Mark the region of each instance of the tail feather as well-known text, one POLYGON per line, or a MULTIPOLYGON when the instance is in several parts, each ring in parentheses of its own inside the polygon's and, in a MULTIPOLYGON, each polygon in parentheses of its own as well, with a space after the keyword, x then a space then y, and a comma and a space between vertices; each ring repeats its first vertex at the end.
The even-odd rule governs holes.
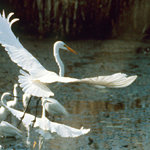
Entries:
POLYGON ((45 96, 45 97, 54 96, 54 93, 46 86, 47 85, 37 80, 36 81, 31 79, 33 78, 27 73, 22 70, 20 70, 21 75, 18 76, 19 79, 18 80, 20 84, 20 86, 22 89, 26 94, 30 94, 34 96, 42 97, 45 96))
POLYGON ((127 77, 127 75, 126 74, 116 73, 118 74, 114 74, 109 76, 101 76, 90 78, 85 78, 80 80, 79 82, 85 83, 92 84, 97 87, 100 88, 106 87, 109 88, 122 88, 128 86, 132 83, 134 82, 137 77, 136 75, 127 77))

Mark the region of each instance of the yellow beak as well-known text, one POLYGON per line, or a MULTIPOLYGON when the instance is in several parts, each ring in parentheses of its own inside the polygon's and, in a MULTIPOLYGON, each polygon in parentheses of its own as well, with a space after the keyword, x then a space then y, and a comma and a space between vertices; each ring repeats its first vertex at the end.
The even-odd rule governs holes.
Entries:
POLYGON ((75 54, 77 53, 73 50, 73 49, 66 45, 64 45, 67 49, 75 54))

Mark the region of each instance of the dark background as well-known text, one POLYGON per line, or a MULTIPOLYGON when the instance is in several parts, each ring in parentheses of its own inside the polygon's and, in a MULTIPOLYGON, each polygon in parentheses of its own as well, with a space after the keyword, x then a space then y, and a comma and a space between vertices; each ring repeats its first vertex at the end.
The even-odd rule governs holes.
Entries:
POLYGON ((10 11, 15 13, 14 18, 20 18, 19 22, 15 24, 13 28, 18 27, 17 30, 28 34, 37 35, 41 37, 45 37, 45 36, 57 38, 60 37, 74 38, 78 39, 83 38, 106 39, 111 38, 119 38, 128 39, 133 38, 139 40, 147 39, 149 35, 149 30, 150 6, 150 2, 147 0, 96 0, 97 1, 89 0, 31 0, 4 0, 0 2, 0 10, 5 10, 7 15, 10 11))

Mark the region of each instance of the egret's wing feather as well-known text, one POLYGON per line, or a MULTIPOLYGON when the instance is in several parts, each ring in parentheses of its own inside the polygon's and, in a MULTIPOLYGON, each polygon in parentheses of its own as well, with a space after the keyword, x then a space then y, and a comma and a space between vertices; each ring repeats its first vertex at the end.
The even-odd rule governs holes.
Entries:
POLYGON ((11 29, 11 25, 19 19, 14 19, 10 22, 9 20, 13 13, 10 13, 6 19, 5 16, 4 11, 3 14, 0 14, 0 42, 5 49, 9 55, 12 61, 16 63, 17 63, 17 65, 21 67, 25 70, 27 70, 32 76, 32 73, 39 72, 42 70, 44 71, 45 69, 34 56, 30 54, 22 45, 19 41, 14 34, 11 29))
MULTIPOLYGON (((20 111, 7 106, 8 105, 6 105, 2 103, 5 108, 9 110, 12 114, 13 115, 17 118, 19 119, 17 120, 20 120, 24 113, 25 112, 22 112, 20 111)), ((32 120, 34 120, 34 116, 30 114, 26 113, 25 114, 25 115, 22 121, 25 126, 26 124, 26 126, 30 125, 32 120)))
POLYGON ((80 83, 84 83, 91 84, 97 87, 101 88, 105 87, 112 88, 122 88, 128 86, 132 83, 134 82, 134 80, 138 77, 135 75, 127 77, 127 75, 122 73, 116 73, 112 75, 102 76, 100 76, 87 78, 79 79, 67 77, 59 77, 58 82, 67 83, 75 82, 80 83))
POLYGON ((52 125, 51 130, 52 133, 55 132, 62 137, 76 137, 86 134, 91 130, 89 129, 82 129, 84 128, 78 129, 74 128, 66 125, 57 123, 55 122, 51 122, 51 127, 52 125))
POLYGON ((97 87, 102 88, 106 87, 111 88, 120 88, 128 86, 133 82, 134 82, 134 81, 137 77, 136 75, 127 77, 127 75, 122 73, 116 73, 112 75, 102 76, 92 77, 88 78, 78 79, 66 77, 62 77, 60 78, 60 82, 66 83, 71 82, 75 82, 84 83, 91 84, 97 87))
POLYGON ((32 80, 32 77, 27 73, 22 70, 20 70, 20 73, 23 75, 19 75, 19 79, 18 81, 20 84, 20 86, 22 89, 26 94, 30 94, 34 96, 43 97, 55 96, 54 95, 54 93, 46 86, 47 85, 43 83, 38 80, 32 80))
MULTIPOLYGON (((86 134, 90 131, 90 129, 86 129, 80 128, 82 129, 77 129, 72 127, 66 126, 68 125, 61 124, 54 122, 52 122, 45 117, 39 118, 37 117, 35 122, 34 127, 38 127, 43 130, 46 131, 50 131, 52 133, 56 133, 62 137, 77 137, 81 135, 86 134)), ((19 111, 9 107, 4 104, 2 105, 6 108, 15 116, 20 120, 23 115, 23 112, 19 111)), ((30 114, 26 113, 25 114, 25 115, 22 121, 25 126, 29 126, 31 123, 33 119, 34 121, 34 116, 30 114)), ((39 130, 37 130, 38 133, 42 133, 42 134, 44 133, 39 130)))
MULTIPOLYGON (((43 130, 46 131, 50 131, 52 133, 56 133, 62 137, 76 137, 80 136, 84 134, 86 134, 91 130, 89 129, 82 129, 84 128, 78 129, 74 128, 66 125, 54 122, 52 122, 45 117, 41 117, 43 118, 38 118, 38 120, 36 120, 34 127, 38 127, 43 130)), ((45 135, 45 133, 43 132, 40 131, 42 130, 37 130, 38 133, 45 135)))
POLYGON ((112 75, 106 76, 101 76, 90 78, 85 78, 80 80, 79 82, 93 84, 94 86, 102 88, 101 87, 101 86, 111 88, 122 88, 128 86, 132 83, 134 82, 134 81, 137 77, 136 75, 127 77, 127 75, 125 74, 119 73, 117 73, 112 75))
MULTIPOLYGON (((93 85, 99 88, 106 88, 104 87, 111 88, 122 88, 128 86, 132 83, 134 82, 137 77, 136 75, 130 76, 125 75, 127 74, 120 73, 116 73, 112 75, 102 76, 100 76, 87 78, 79 79, 68 77, 61 77, 57 75, 54 75, 53 81, 57 82, 68 83, 84 83, 93 85)), ((23 89, 23 91, 29 94, 36 96, 43 97, 47 97, 55 95, 50 90, 44 83, 50 83, 45 81, 48 81, 48 76, 46 75, 47 76, 47 80, 43 80, 43 77, 35 78, 38 80, 32 80, 32 76, 26 73, 21 73, 23 74, 19 76, 19 81, 20 85, 23 89), (43 92, 40 92, 41 91, 43 92)), ((49 79, 49 81, 51 80, 53 79, 49 79)))

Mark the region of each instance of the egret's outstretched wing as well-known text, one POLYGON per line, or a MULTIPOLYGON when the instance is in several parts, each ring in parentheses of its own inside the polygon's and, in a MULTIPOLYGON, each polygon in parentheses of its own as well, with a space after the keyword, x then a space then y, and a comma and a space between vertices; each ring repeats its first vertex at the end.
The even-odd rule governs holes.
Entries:
POLYGON ((18 82, 20 83, 20 87, 22 87, 22 90, 27 94, 32 94, 30 95, 41 97, 41 96, 44 97, 54 96, 54 93, 46 86, 47 85, 43 83, 38 80, 33 80, 31 76, 27 73, 22 70, 20 70, 20 73, 23 74, 19 76, 19 78, 18 82))
MULTIPOLYGON (((52 122, 45 117, 43 116, 42 118, 38 118, 37 116, 36 121, 36 123, 35 121, 34 127, 40 127, 38 128, 42 129, 40 130, 37 130, 38 133, 46 135, 45 132, 40 132, 42 131, 41 130, 48 131, 48 132, 55 133, 56 133, 62 137, 77 137, 81 135, 86 134, 90 131, 90 129, 86 129, 80 128, 82 129, 77 129, 72 127, 66 126, 68 125, 61 124, 54 122, 52 122)), ((25 126, 29 126, 34 119, 35 116, 31 115, 32 114, 25 113, 25 115, 22 121, 25 126)), ((3 103, 1 104, 6 108, 15 116, 20 120, 24 113, 15 109, 11 108, 7 106, 3 103)))
POLYGON ((121 88, 129 86, 130 84, 134 82, 137 77, 136 75, 131 76, 127 77, 127 75, 122 73, 114 73, 116 74, 106 76, 102 76, 87 78, 81 79, 79 82, 85 83, 92 84, 96 87, 100 88, 104 87, 111 88, 121 88))
MULTIPOLYGON (((56 133, 62 137, 77 137, 81 135, 86 134, 91 131, 89 130, 91 129, 83 129, 83 126, 81 129, 77 129, 66 125, 55 122, 52 122, 45 117, 41 117, 43 118, 37 118, 36 123, 35 121, 34 127, 38 127, 43 130, 46 131, 50 131, 52 133, 56 133)), ((41 134, 43 133, 45 136, 45 132, 41 132, 40 130, 36 130, 41 134)))
MULTIPOLYGON (((43 130, 46 131, 50 131, 52 133, 56 133, 62 137, 76 137, 86 134, 91 130, 89 129, 83 129, 83 127, 80 128, 82 129, 77 129, 66 125, 54 122, 52 122, 45 117, 41 117, 43 118, 37 118, 36 123, 35 121, 34 127, 38 127, 43 130)), ((45 132, 41 132, 41 130, 36 130, 39 132, 37 133, 44 134, 45 136, 45 132)))
POLYGON ((88 133, 89 131, 90 133, 90 129, 85 129, 82 127, 79 129, 74 128, 66 125, 57 123, 55 122, 50 122, 52 123, 52 127, 51 131, 52 133, 55 132, 62 137, 77 137, 88 133))
MULTIPOLYGON (((18 110, 14 109, 10 107, 9 107, 3 103, 2 104, 7 110, 8 108, 8 112, 9 110, 13 116, 14 115, 18 120, 22 120, 21 119, 24 114, 25 113, 18 110)), ((31 123, 31 121, 33 121, 35 117, 33 115, 26 113, 25 114, 25 115, 22 121, 25 126, 29 126, 31 123)))
MULTIPOLYGON (((127 77, 127 75, 122 73, 116 73, 112 75, 102 76, 87 78, 79 79, 67 77, 59 77, 59 75, 55 81, 65 83, 84 83, 93 85, 99 88, 106 88, 104 87, 111 88, 122 88, 130 85, 137 77, 136 75, 127 77)), ((37 78, 33 80, 32 81, 32 77, 27 73, 23 73, 23 71, 21 71, 22 75, 19 75, 19 80, 20 85, 23 89, 22 90, 26 93, 36 96, 41 97, 47 97, 52 96, 52 95, 51 91, 47 90, 50 89, 45 85, 47 84, 42 83, 43 80, 43 82, 45 81, 40 78, 37 78), (35 85, 35 83, 39 83, 35 85), (40 86, 41 85, 43 86, 40 86), (43 92, 40 92, 41 91, 43 92)), ((48 80, 45 80, 46 83, 47 83, 46 81, 48 80)))
POLYGON ((5 14, 5 13, 3 10, 3 14, 0 14, 0 42, 5 49, 9 55, 11 59, 13 62, 17 63, 17 65, 21 67, 25 70, 27 70, 32 76, 32 73, 43 72, 45 71, 45 68, 40 64, 38 60, 25 49, 19 41, 14 34, 11 29, 12 24, 20 19, 14 19, 10 21, 9 22, 10 17, 15 13, 10 13, 7 17, 6 19, 5 14))

